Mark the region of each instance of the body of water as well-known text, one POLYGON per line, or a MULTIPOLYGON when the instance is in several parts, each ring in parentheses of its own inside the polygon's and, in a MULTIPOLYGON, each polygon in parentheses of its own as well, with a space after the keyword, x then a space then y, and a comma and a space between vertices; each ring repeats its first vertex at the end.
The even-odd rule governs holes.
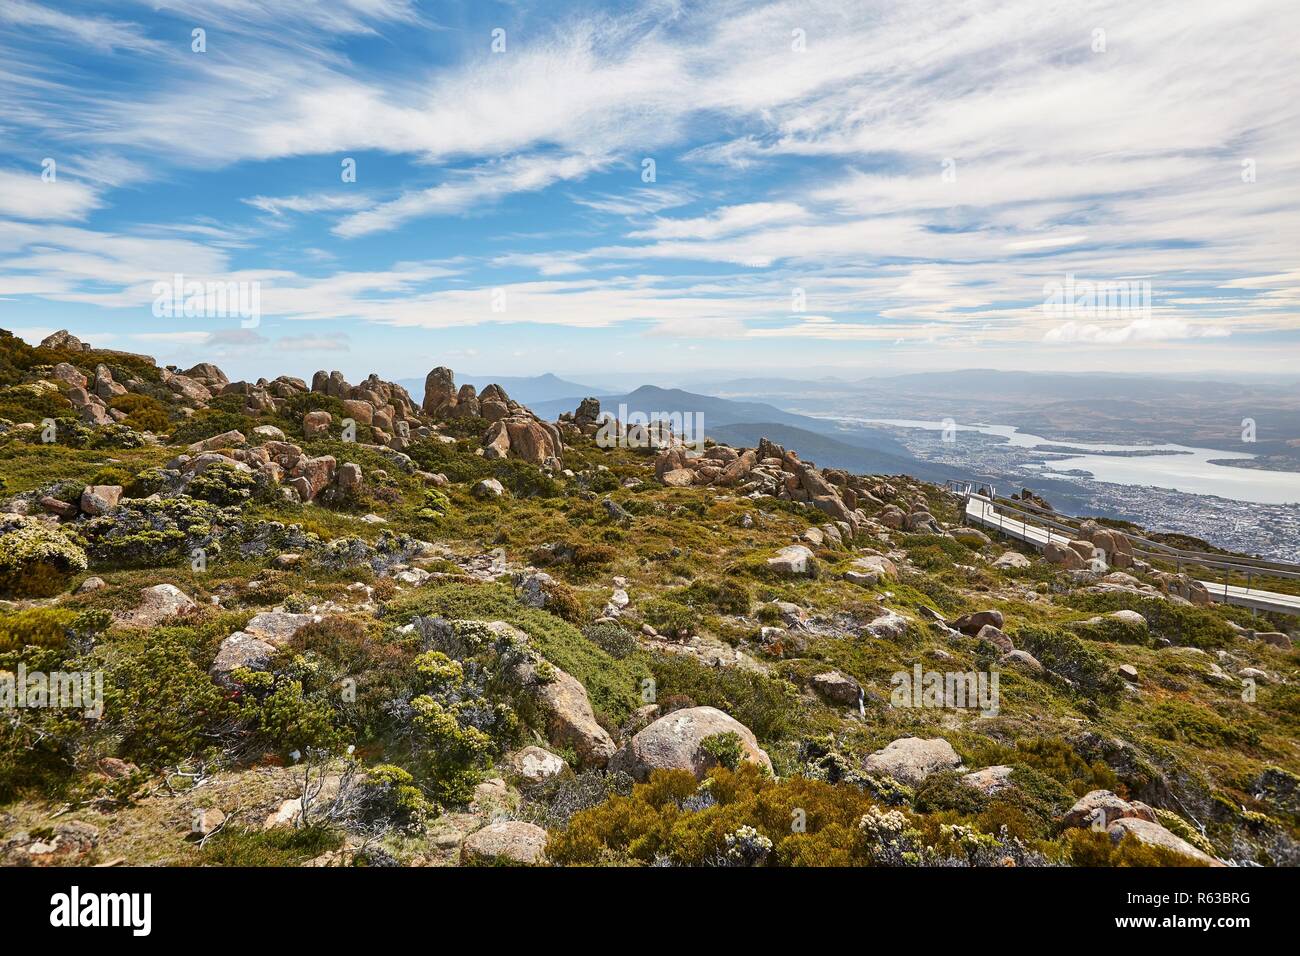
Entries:
MULTIPOLYGON (((1169 444, 1137 445, 1102 444, 1050 439, 1023 432, 1013 425, 956 425, 957 432, 972 432, 1004 438, 1009 445, 1029 450, 1044 449, 1065 446, 1081 450, 1083 454, 1055 457, 1041 465, 1044 474, 1076 470, 1088 471, 1097 481, 1168 488, 1187 493, 1219 496, 1232 499, 1272 504, 1300 503, 1300 473, 1263 470, 1215 464, 1211 460, 1252 459, 1252 454, 1169 444), (1142 452, 1146 454, 1130 457, 1096 454, 1100 452, 1142 452)), ((930 430, 943 430, 944 422, 905 419, 840 419, 851 422, 930 430)))

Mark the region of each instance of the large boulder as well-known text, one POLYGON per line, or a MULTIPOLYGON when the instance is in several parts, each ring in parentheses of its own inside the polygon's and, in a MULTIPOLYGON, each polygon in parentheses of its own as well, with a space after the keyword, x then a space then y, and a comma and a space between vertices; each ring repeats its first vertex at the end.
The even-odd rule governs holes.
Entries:
POLYGON ((83 351, 88 350, 92 347, 85 343, 65 329, 57 331, 46 337, 40 343, 40 348, 56 349, 68 351, 83 351))
POLYGON ((906 514, 897 505, 891 504, 887 504, 881 510, 878 516, 879 522, 886 527, 891 529, 898 530, 902 530, 906 514))
POLYGON ((1152 575, 1158 586, 1166 593, 1200 606, 1208 606, 1211 602, 1208 589, 1198 581, 1183 573, 1158 572, 1152 575))
POLYGON ((964 615, 952 621, 948 622, 948 626, 970 636, 976 636, 984 626, 991 626, 998 629, 1002 628, 1004 624, 1004 618, 1002 613, 995 609, 988 609, 964 615))
POLYGON ((1221 867, 1225 864, 1202 851, 1156 822, 1134 817, 1123 817, 1113 822, 1107 829, 1112 841, 1118 844, 1127 835, 1131 835, 1146 845, 1161 847, 1190 858, 1206 866, 1221 867))
POLYGON ((183 372, 185 376, 200 382, 211 390, 220 390, 231 382, 224 372, 214 364, 207 362, 201 362, 183 372))
POLYGON ((992 796, 999 792, 1015 786, 1012 780, 1013 768, 1006 765, 998 765, 984 768, 974 772, 966 774, 960 778, 962 783, 978 791, 986 796, 992 796))
POLYGON ((903 529, 910 532, 917 533, 942 534, 943 530, 931 513, 922 510, 911 513, 905 516, 902 521, 903 529))
POLYGON ((117 421, 109 412, 97 395, 93 400, 81 406, 79 412, 81 419, 84 423, 100 427, 113 424, 117 421))
POLYGON ((900 640, 906 635, 909 623, 907 618, 892 609, 881 608, 879 615, 866 625, 864 629, 867 634, 881 640, 900 640))
POLYGON ((187 447, 188 454, 198 454, 224 448, 236 448, 246 444, 246 437, 239 430, 231 430, 194 443, 187 447))
POLYGON ((931 774, 943 770, 957 769, 961 764, 961 759, 950 744, 942 738, 923 738, 909 737, 895 740, 882 749, 871 754, 863 762, 863 769, 869 774, 891 777, 905 785, 916 786, 931 774))
POLYGON ((656 720, 633 737, 610 765, 614 768, 626 771, 639 781, 645 781, 652 771, 659 769, 677 769, 691 771, 699 779, 717 762, 703 747, 703 741, 718 734, 733 733, 739 737, 742 747, 742 760, 757 764, 771 773, 772 767, 769 757, 759 746, 755 735, 743 724, 716 708, 703 706, 678 710, 656 720))
POLYGON ((1093 790, 1081 797, 1070 809, 1062 820, 1062 826, 1067 828, 1090 827, 1096 829, 1104 829, 1117 820, 1124 818, 1135 818, 1154 823, 1158 819, 1152 809, 1143 803, 1127 801, 1108 790, 1093 790))
POLYGON ((529 866, 544 863, 548 835, 546 830, 538 825, 517 820, 492 823, 467 836, 461 845, 461 863, 471 865, 506 865, 529 866))
POLYGON ((949 535, 954 539, 973 548, 982 548, 992 543, 990 538, 980 530, 970 527, 960 527, 952 530, 949 535))
POLYGON ((613 739, 596 720, 585 688, 577 679, 552 665, 550 679, 534 687, 533 693, 541 709, 546 714, 547 736, 553 745, 572 747, 582 767, 603 767, 616 750, 613 739))
POLYGON ((825 700, 838 705, 856 707, 862 696, 862 689, 857 681, 837 670, 816 674, 809 682, 814 691, 825 700))
POLYGON ((164 381, 168 388, 189 404, 194 405, 204 405, 212 399, 212 392, 201 383, 185 375, 169 373, 164 373, 164 381))
POLYGON ((510 450, 512 455, 539 465, 551 458, 559 459, 563 453, 563 449, 558 439, 558 434, 539 421, 527 418, 502 420, 510 436, 510 450))
POLYGON ((280 611, 257 613, 244 627, 245 632, 277 648, 284 646, 290 640, 303 628, 309 624, 322 621, 321 615, 280 611))
POLYGON ((1282 632, 1255 632, 1254 638, 1265 643, 1288 651, 1293 645, 1291 638, 1286 634, 1282 632))
POLYGON ((866 587, 872 587, 878 584, 883 580, 897 578, 897 566, 889 558, 879 555, 868 555, 854 559, 851 568, 844 573, 844 578, 853 583, 866 587))
POLYGON ((1042 674, 1046 668, 1032 655, 1028 652, 1020 649, 1014 649, 1003 654, 998 661, 999 665, 1005 667, 1013 667, 1033 675, 1042 674))
POLYGON ((119 613, 118 618, 119 622, 126 626, 146 628, 155 627, 172 618, 192 612, 197 606, 196 602, 173 584, 160 584, 142 589, 141 594, 142 601, 132 610, 119 613))
POLYGON ((471 493, 476 497, 486 499, 501 497, 504 493, 504 488, 500 482, 494 478, 488 478, 479 480, 472 488, 471 493))
POLYGON ((696 472, 689 468, 677 468, 665 472, 661 477, 661 481, 665 486, 678 488, 691 486, 696 481, 696 472))
POLYGON ((779 549, 775 557, 767 559, 767 566, 773 572, 784 577, 816 576, 817 570, 816 562, 812 551, 804 545, 793 544, 779 549))
POLYGON ((312 500, 333 482, 337 465, 335 457, 329 455, 306 459, 301 459, 291 472, 293 479, 290 483, 298 492, 303 502, 312 500))
POLYGON ((81 513, 78 505, 47 495, 40 498, 39 503, 45 511, 65 519, 74 519, 81 513))
POLYGON ((84 487, 80 500, 81 511, 88 515, 95 516, 106 514, 118 505, 124 492, 123 486, 118 485, 94 485, 84 487))
POLYGON ((51 376, 72 388, 85 389, 88 383, 87 377, 74 366, 64 361, 54 365, 51 376))
POLYGON ((239 668, 254 670, 265 668, 278 650, 270 643, 244 631, 236 631, 223 640, 209 673, 215 680, 224 681, 230 673, 239 668))
POLYGON ((95 394, 101 399, 107 402, 114 398, 127 394, 127 389, 115 381, 111 371, 107 366, 100 364, 96 367, 94 387, 95 394))
POLYGON ((979 640, 988 642, 997 648, 1001 653, 1007 653, 1014 650, 1014 642, 998 627, 989 624, 980 628, 974 636, 979 640))
POLYGON ((588 426, 597 424, 600 419, 601 409, 599 400, 594 397, 585 397, 580 403, 573 415, 573 423, 580 427, 588 426))
POLYGON ((1103 527, 1093 520, 1089 519, 1081 524, 1079 531, 1080 538, 1091 543, 1105 552, 1105 560, 1109 565, 1119 568, 1130 567, 1133 562, 1132 544, 1123 532, 1103 527))
POLYGON ((332 421, 332 415, 329 411, 318 410, 305 413, 302 425, 305 438, 323 437, 328 434, 332 421))
MULTIPOLYGON (((585 688, 582 683, 556 666, 532 654, 514 664, 511 670, 511 678, 518 689, 529 698, 545 720, 547 737, 553 746, 571 748, 583 768, 603 768, 615 752, 616 747, 608 732, 597 722, 585 688)), ((529 640, 525 633, 505 622, 495 621, 487 624, 488 628, 499 634, 512 638, 518 646, 528 646, 529 640)))
POLYGON ((747 479, 754 468, 758 460, 755 450, 749 449, 740 454, 737 458, 725 466, 721 475, 717 480, 717 484, 727 486, 739 484, 747 479))
POLYGON ((336 476, 337 486, 341 492, 348 492, 361 487, 363 478, 362 468, 354 463, 345 463, 338 467, 336 476))
POLYGON ((539 783, 563 773, 568 769, 564 760, 555 754, 536 746, 528 746, 513 755, 510 761, 515 770, 522 778, 530 783, 539 783))
POLYGON ((511 457, 522 459, 538 465, 544 464, 550 459, 560 459, 564 451, 557 428, 533 418, 520 414, 493 422, 485 432, 482 443, 485 457, 492 459, 511 457))
POLYGON ((1067 570, 1081 570, 1085 568, 1087 563, 1082 555, 1075 549, 1053 540, 1045 544, 1043 553, 1046 560, 1067 570))

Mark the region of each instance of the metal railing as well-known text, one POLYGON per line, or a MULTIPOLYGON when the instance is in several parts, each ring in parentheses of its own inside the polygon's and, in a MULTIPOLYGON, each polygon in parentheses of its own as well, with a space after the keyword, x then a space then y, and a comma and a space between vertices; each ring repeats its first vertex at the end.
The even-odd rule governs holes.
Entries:
MULTIPOLYGON (((1186 565, 1224 572, 1222 582, 1204 582, 1208 588, 1213 585, 1213 593, 1221 593, 1225 601, 1232 597, 1230 588, 1244 586, 1229 581, 1234 574, 1245 579, 1244 590, 1248 596, 1257 578, 1300 580, 1300 564, 1288 562, 1176 548, 1127 530, 1113 529, 1123 534, 1133 545, 1133 554, 1140 558, 1174 563, 1179 574, 1186 565)), ((1019 516, 1020 520, 1010 519, 1011 527, 1019 523, 1022 540, 1036 544, 1029 535, 1030 519, 1050 537, 1053 528, 1071 538, 1077 538, 1082 520, 1041 507, 1023 499, 1012 499, 997 495, 994 488, 975 482, 952 480, 946 483, 949 490, 962 496, 965 504, 974 497, 988 502, 990 508, 997 516, 997 529, 1005 534, 1007 524, 1005 510, 1019 516), (980 493, 987 487, 989 494, 980 493)), ((961 513, 964 521, 968 513, 964 506, 961 513)), ((994 527, 986 516, 983 521, 994 527)))
MULTIPOLYGON (((1134 545, 1134 553, 1143 557, 1174 562, 1180 571, 1184 564, 1234 571, 1246 577, 1265 576, 1300 580, 1300 564, 1256 558, 1176 548, 1150 539, 1128 530, 1113 529, 1125 535, 1134 545)), ((998 497, 990 500, 995 506, 1033 517, 1042 523, 1071 534, 1077 533, 1078 527, 1046 516, 1050 515, 1080 524, 1082 520, 1048 511, 1021 499, 1009 499, 998 497)))
MULTIPOLYGON (((1255 594, 1250 593, 1257 578, 1300 580, 1300 564, 1177 548, 1128 531, 1115 530, 1130 540, 1146 546, 1134 546, 1134 556, 1174 563, 1181 575, 1185 564, 1223 571, 1223 581, 1200 581, 1211 595, 1229 603, 1247 606, 1254 614, 1256 610, 1280 611, 1290 614, 1300 614, 1295 605, 1300 596, 1257 589, 1255 594), (1245 579, 1245 584, 1234 584, 1230 579, 1233 574, 1245 579)), ((962 497, 962 521, 971 518, 970 503, 973 497, 982 503, 977 520, 987 528, 995 528, 1004 535, 1018 538, 1041 549, 1052 539, 1052 527, 1072 540, 1080 535, 1079 529, 1069 523, 1083 520, 1038 506, 1021 498, 1007 498, 991 494, 980 494, 972 481, 949 481, 948 488, 962 497), (1048 541, 1040 541, 1030 535, 1031 527, 1042 533, 1048 541)))

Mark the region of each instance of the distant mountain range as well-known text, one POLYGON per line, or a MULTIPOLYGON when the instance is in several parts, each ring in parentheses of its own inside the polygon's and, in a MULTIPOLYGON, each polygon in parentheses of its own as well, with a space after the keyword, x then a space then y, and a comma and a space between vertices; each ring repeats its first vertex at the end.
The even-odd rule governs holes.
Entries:
MULTIPOLYGON (((1007 424, 1056 440, 1132 443, 1170 442, 1241 451, 1244 426, 1257 422, 1259 434, 1247 449, 1267 460, 1265 467, 1291 471, 1300 461, 1300 392, 1272 382, 1198 381, 1173 375, 1144 377, 1124 374, 1029 372, 971 369, 961 371, 912 373, 858 380, 773 378, 720 379, 698 387, 708 392, 646 385, 629 392, 570 381, 551 374, 532 377, 463 377, 479 389, 495 380, 514 398, 549 420, 574 410, 584 396, 598 396, 603 409, 617 414, 620 403, 640 412, 702 413, 706 435, 729 443, 751 445, 765 435, 823 466, 841 467, 859 472, 902 473, 933 481, 965 476, 955 468, 919 459, 889 431, 844 423, 836 419, 914 419, 1007 424)), ((423 395, 423 380, 402 381, 418 400, 423 395)))
MULTIPOLYGON (((860 473, 905 474, 937 482, 961 476, 956 470, 917 459, 899 442, 884 431, 860 427, 846 427, 832 421, 787 412, 767 403, 735 401, 681 390, 645 385, 628 394, 598 396, 602 410, 618 415, 620 405, 626 405, 628 412, 702 414, 705 436, 727 443, 754 447, 763 436, 798 452, 801 458, 816 462, 817 466, 842 468, 860 473)), ((576 408, 579 398, 570 398, 529 404, 532 410, 548 420, 576 408)))
MULTIPOLYGON (((706 429, 708 435, 718 441, 736 446, 753 447, 764 437, 798 453, 802 460, 814 462, 820 467, 840 468, 854 473, 894 475, 903 474, 935 482, 941 482, 950 478, 966 478, 970 476, 943 465, 923 461, 912 456, 904 448, 901 454, 894 454, 864 445, 853 444, 854 432, 845 432, 843 440, 793 426, 770 423, 739 423, 706 429)), ((880 433, 863 434, 869 440, 880 433)))
POLYGON ((1300 465, 1300 389, 1273 381, 1247 382, 1185 376, 1042 372, 969 369, 960 371, 915 373, 851 382, 784 379, 718 379, 708 390, 738 401, 757 396, 811 416, 854 418, 941 420, 949 417, 960 423, 1004 424, 1057 441, 1080 441, 1129 444, 1167 442, 1232 451, 1247 451, 1269 457, 1275 467, 1290 471, 1300 465), (1249 443, 1242 438, 1248 425, 1255 430, 1249 443))

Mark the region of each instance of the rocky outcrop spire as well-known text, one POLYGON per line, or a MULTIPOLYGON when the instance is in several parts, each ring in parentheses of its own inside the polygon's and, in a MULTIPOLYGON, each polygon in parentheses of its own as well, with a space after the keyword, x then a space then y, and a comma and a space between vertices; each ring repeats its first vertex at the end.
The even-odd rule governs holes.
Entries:
POLYGON ((425 381, 425 392, 422 406, 425 413, 435 417, 449 408, 454 406, 456 398, 456 390, 453 371, 446 367, 437 367, 429 372, 425 381))
POLYGON ((90 350, 91 346, 81 341, 67 330, 63 329, 51 334, 41 341, 40 348, 57 349, 71 351, 83 351, 90 350))

